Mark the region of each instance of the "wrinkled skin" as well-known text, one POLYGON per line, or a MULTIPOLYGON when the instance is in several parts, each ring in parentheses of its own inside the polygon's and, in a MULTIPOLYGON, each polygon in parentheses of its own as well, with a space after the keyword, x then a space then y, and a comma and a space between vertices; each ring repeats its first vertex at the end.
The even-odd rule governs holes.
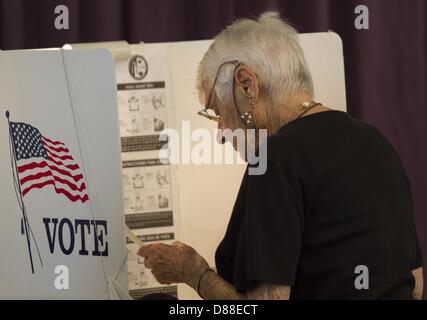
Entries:
POLYGON ((168 285, 174 283, 185 283, 194 288, 197 286, 198 277, 203 270, 208 267, 208 263, 191 247, 181 242, 177 241, 170 245, 159 243, 149 244, 144 246, 139 249, 138 254, 144 258, 144 264, 146 268, 151 269, 152 273, 159 283, 168 285))

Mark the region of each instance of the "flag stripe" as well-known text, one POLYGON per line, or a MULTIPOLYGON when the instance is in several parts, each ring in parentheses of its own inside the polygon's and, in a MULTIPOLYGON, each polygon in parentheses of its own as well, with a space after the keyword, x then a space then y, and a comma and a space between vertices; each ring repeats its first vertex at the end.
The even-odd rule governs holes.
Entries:
POLYGON ((28 170, 36 168, 43 168, 47 166, 48 167, 52 170, 57 171, 57 172, 62 174, 71 178, 76 182, 83 178, 82 174, 73 175, 69 172, 65 170, 63 170, 55 166, 51 165, 50 165, 45 161, 43 161, 39 163, 34 162, 21 166, 18 167, 18 173, 22 173, 28 170))
POLYGON ((55 182, 55 181, 51 179, 41 183, 33 184, 27 188, 22 192, 23 196, 31 190, 37 188, 39 189, 44 187, 48 185, 53 185, 54 189, 58 193, 64 194, 67 198, 74 202, 78 201, 79 200, 84 203, 84 202, 88 200, 88 195, 86 194, 82 195, 84 196, 76 195, 72 195, 71 193, 64 189, 56 187, 55 182))
POLYGON ((53 141, 42 135, 43 136, 41 136, 44 141, 45 139, 45 141, 50 143, 54 145, 60 145, 65 146, 65 144, 59 141, 53 141))
POLYGON ((57 155, 65 155, 69 154, 70 149, 69 151, 67 148, 60 147, 58 148, 54 146, 50 145, 45 142, 42 142, 44 148, 47 149, 48 149, 53 153, 57 155))
POLYGON ((56 154, 51 152, 48 148, 45 148, 46 152, 47 150, 48 155, 49 155, 55 158, 62 160, 70 160, 74 161, 73 157, 70 155, 61 156, 57 155, 56 154))
POLYGON ((27 176, 21 179, 20 180, 21 185, 23 185, 28 182, 36 180, 39 180, 40 178, 52 176, 54 180, 63 184, 65 184, 71 189, 74 191, 78 191, 82 192, 82 191, 86 190, 86 186, 84 182, 82 182, 80 186, 78 186, 65 179, 60 178, 60 177, 53 174, 52 171, 48 170, 49 171, 40 172, 36 174, 30 175, 27 176))
POLYGON ((54 157, 49 157, 48 160, 59 166, 63 166, 71 170, 75 170, 79 169, 79 166, 76 164, 68 164, 68 165, 60 161, 57 161, 52 158, 54 157))
POLYGON ((50 148, 48 149, 54 152, 59 152, 57 153, 61 152, 68 153, 69 151, 69 149, 68 148, 60 147, 57 148, 46 144, 44 142, 43 144, 44 146, 48 148, 50 148))
MULTIPOLYGON (((55 190, 55 188, 54 187, 56 187, 56 189, 62 189, 66 191, 73 196, 78 195, 82 197, 87 193, 88 195, 87 190, 79 191, 72 190, 67 184, 61 182, 54 179, 53 179, 51 175, 50 175, 46 177, 42 177, 37 180, 30 181, 23 185, 21 189, 24 190, 30 187, 35 184, 41 185, 47 181, 54 180, 54 185, 53 190, 55 190)), ((47 184, 43 187, 48 187, 52 185, 53 184, 47 184)))

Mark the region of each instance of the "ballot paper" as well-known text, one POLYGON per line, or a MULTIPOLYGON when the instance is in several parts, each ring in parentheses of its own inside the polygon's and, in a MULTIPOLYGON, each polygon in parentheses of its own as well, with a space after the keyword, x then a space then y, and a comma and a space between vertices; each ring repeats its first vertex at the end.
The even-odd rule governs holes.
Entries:
MULTIPOLYGON (((127 245, 128 249, 128 285, 131 296, 135 299, 139 299, 148 294, 155 293, 165 293, 177 297, 177 286, 160 285, 152 274, 150 270, 144 267, 144 258, 138 255, 139 246, 129 240, 127 245)), ((139 235, 138 237, 143 243, 158 242, 160 241, 167 244, 171 244, 174 240, 174 232, 162 233, 139 235)), ((136 233, 142 233, 141 230, 137 230, 136 233)))
POLYGON ((126 237, 134 243, 139 247, 142 247, 144 244, 140 238, 138 238, 138 236, 134 234, 132 230, 125 224, 125 231, 126 237))

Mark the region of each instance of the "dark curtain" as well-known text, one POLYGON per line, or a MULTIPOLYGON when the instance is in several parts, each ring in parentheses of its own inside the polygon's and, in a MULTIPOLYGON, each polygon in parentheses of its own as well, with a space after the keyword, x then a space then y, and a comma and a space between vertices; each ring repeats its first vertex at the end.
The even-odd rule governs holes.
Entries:
POLYGON ((418 234, 425 257, 427 257, 427 100, 427 0, 285 0, 281 1, 227 0, 204 1, 200 0, 122 0, 0 0, 0 48, 4 50, 29 48, 58 47, 66 43, 126 40, 130 43, 194 40, 211 38, 235 18, 254 16, 267 9, 279 10, 300 32, 315 32, 333 30, 342 37, 344 48, 348 110, 351 115, 374 125, 382 131, 392 143, 402 159, 412 183, 414 211, 418 234), (54 28, 54 7, 60 4, 68 5, 70 13, 70 29, 59 31, 54 28), (359 31, 354 28, 355 7, 361 4, 367 5, 370 13, 370 30, 359 31))

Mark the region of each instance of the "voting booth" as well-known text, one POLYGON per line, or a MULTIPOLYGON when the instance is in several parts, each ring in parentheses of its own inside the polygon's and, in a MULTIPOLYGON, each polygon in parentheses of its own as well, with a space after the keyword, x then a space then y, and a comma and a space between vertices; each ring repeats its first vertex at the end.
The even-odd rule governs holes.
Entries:
MULTIPOLYGON (((144 266, 142 258, 137 255, 138 246, 125 238, 125 223, 143 243, 160 241, 167 243, 179 240, 194 247, 213 267, 215 250, 224 235, 245 167, 243 163, 230 165, 220 164, 171 163, 160 153, 166 142, 161 137, 165 129, 172 128, 182 136, 185 130, 201 128, 214 130, 217 124, 198 116, 197 111, 201 108, 195 86, 197 66, 212 40, 130 45, 125 42, 86 44, 69 44, 60 49, 0 51, 0 122, 1 176, 0 189, 2 220, 0 227, 0 247, 2 254, 0 265, 0 298, 84 299, 127 298, 126 293, 137 299, 147 294, 162 292, 177 296, 181 299, 198 299, 197 293, 185 285, 160 285, 144 266)), ((341 40, 336 33, 299 34, 301 45, 313 77, 316 100, 336 110, 346 111, 343 52, 341 40)), ((229 145, 224 145, 228 152, 234 152, 229 145)))
POLYGON ((56 50, 45 50, 1 51, 0 56, 0 106, 2 117, 0 124, 0 143, 2 162, 0 170, 1 181, 0 185, 2 222, 0 226, 0 251, 2 255, 0 266, 0 298, 102 299, 108 296, 108 283, 111 279, 127 288, 127 277, 125 263, 126 253, 123 224, 123 210, 120 165, 120 149, 115 88, 114 61, 107 49, 70 51, 56 50))

